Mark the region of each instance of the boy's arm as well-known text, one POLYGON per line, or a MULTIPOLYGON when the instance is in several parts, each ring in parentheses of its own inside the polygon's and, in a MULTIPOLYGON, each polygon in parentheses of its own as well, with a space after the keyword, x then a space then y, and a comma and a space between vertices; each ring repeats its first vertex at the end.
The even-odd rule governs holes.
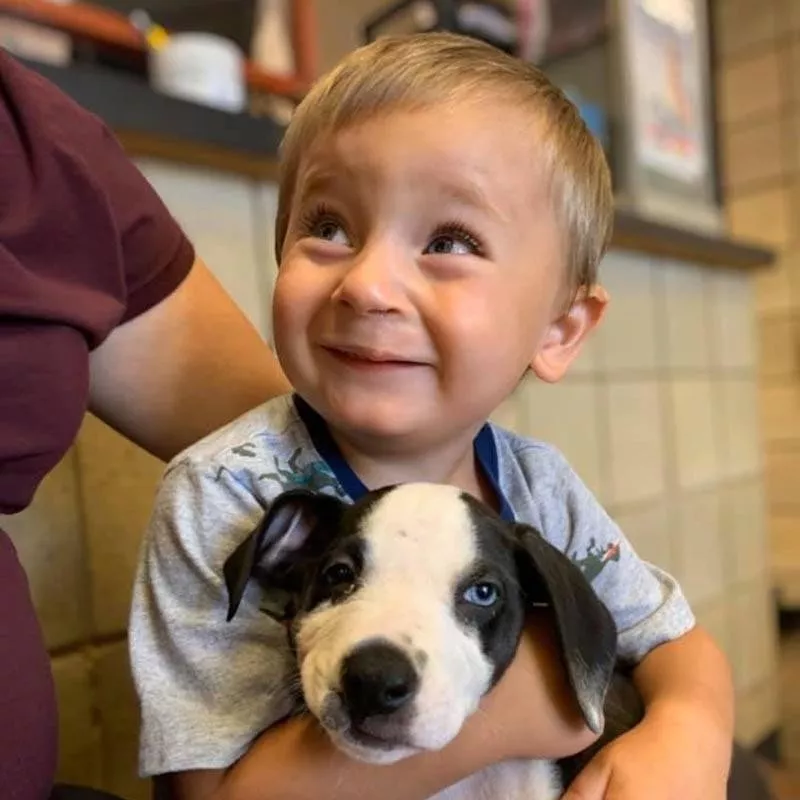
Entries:
POLYGON ((634 670, 634 680, 646 703, 646 717, 650 720, 681 726, 695 735, 705 744, 703 757, 719 764, 727 774, 734 731, 734 691, 731 672, 727 659, 706 631, 698 626, 688 633, 651 651, 634 670))
POLYGON ((562 800, 638 800, 645 797, 649 800, 725 800, 733 748, 733 691, 729 668, 723 655, 705 632, 697 627, 677 639, 659 646, 645 657, 635 670, 635 680, 647 703, 644 720, 631 731, 602 749, 578 776, 562 800))
POLYGON ((423 800, 489 765, 510 758, 538 758, 567 756, 588 746, 597 738, 586 726, 565 677, 554 628, 547 613, 538 611, 530 620, 515 659, 496 688, 485 698, 478 713, 469 718, 458 737, 442 751, 421 754, 389 766, 374 766, 353 761, 335 749, 318 724, 308 714, 278 725, 259 736, 247 754, 229 770, 199 770, 158 778, 159 800, 317 800, 322 796, 346 800, 379 797, 383 800, 423 800))
POLYGON ((704 631, 698 628, 691 609, 676 579, 640 558, 625 536, 564 460, 555 455, 549 469, 559 478, 551 483, 555 488, 547 506, 551 540, 562 530, 570 531, 561 546, 585 572, 596 592, 610 610, 618 627, 619 657, 635 666, 634 681, 645 702, 645 719, 630 732, 603 748, 575 781, 563 800, 636 800, 641 796, 654 800, 679 797, 683 800, 720 800, 724 795, 727 772, 732 751, 732 690, 730 670, 723 654, 704 631))

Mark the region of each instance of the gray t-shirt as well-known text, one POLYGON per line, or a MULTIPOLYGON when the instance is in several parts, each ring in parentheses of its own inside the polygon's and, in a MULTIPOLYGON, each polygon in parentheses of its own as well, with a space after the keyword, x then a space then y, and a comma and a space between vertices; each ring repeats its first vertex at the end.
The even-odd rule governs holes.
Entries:
MULTIPOLYGON (((185 451, 167 467, 143 546, 133 594, 129 639, 133 674, 141 705, 140 772, 145 775, 205 768, 226 768, 242 756, 259 733, 291 713, 293 702, 289 685, 292 663, 284 628, 259 610, 259 586, 251 580, 235 619, 226 624, 227 598, 223 575, 223 562, 254 527, 277 494, 296 485, 354 500, 367 491, 338 452, 323 421, 299 398, 284 396, 261 406, 185 451)), ((503 515, 532 525, 577 563, 612 613, 618 627, 620 654, 635 663, 660 643, 676 638, 694 627, 694 617, 676 581, 661 570, 640 560, 619 529, 554 447, 522 437, 487 423, 475 440, 475 452, 484 473, 496 491, 503 515)))

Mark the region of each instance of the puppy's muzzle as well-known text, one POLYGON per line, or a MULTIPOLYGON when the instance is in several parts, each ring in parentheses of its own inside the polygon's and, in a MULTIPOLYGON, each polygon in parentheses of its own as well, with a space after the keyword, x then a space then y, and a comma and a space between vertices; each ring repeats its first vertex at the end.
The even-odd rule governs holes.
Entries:
POLYGON ((387 718, 409 708, 419 689, 420 680, 416 669, 410 658, 399 648, 388 642, 377 641, 363 644, 351 652, 342 662, 341 683, 341 693, 343 705, 353 724, 357 726, 387 718))

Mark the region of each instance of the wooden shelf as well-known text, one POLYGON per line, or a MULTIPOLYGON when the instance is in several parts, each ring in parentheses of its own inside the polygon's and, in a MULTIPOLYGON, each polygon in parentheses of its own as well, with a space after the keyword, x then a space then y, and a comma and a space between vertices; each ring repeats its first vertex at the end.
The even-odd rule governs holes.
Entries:
POLYGON ((724 267, 738 269, 751 269, 771 266, 775 253, 756 244, 734 240, 726 236, 717 236, 688 230, 646 219, 626 210, 618 209, 615 216, 615 226, 612 247, 632 251, 642 252, 655 256, 691 262, 711 267, 724 267))

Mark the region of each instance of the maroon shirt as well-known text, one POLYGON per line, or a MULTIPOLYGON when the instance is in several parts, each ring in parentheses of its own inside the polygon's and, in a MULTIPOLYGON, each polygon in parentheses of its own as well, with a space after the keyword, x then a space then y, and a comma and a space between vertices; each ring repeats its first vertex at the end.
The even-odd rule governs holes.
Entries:
MULTIPOLYGON (((60 460, 74 440, 87 407, 89 355, 115 327, 148 309, 173 291, 186 276, 194 259, 193 248, 145 179, 130 162, 105 126, 42 78, 0 51, 0 513, 14 513, 26 507, 43 477, 60 460)), ((0 795, 6 800, 37 800, 47 797, 56 767, 56 716, 49 662, 30 600, 27 583, 9 538, 0 530, 0 795)))

